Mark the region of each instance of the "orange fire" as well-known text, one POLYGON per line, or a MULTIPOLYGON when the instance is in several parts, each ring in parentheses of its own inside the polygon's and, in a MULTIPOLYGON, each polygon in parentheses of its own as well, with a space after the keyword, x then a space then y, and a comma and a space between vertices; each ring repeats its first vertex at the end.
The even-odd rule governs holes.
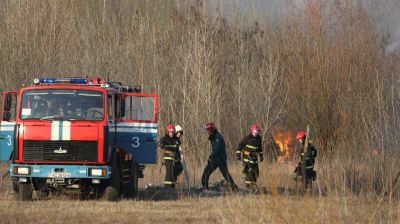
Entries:
POLYGON ((281 162, 290 161, 292 156, 292 150, 294 142, 294 139, 291 131, 285 131, 281 132, 278 132, 278 133, 274 135, 274 138, 276 143, 279 147, 279 154, 278 161, 281 162))

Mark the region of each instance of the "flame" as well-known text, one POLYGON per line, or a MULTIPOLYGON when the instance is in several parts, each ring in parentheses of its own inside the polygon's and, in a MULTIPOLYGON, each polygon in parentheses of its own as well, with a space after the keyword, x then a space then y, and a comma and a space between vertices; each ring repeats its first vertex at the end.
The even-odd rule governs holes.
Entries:
POLYGON ((278 161, 282 163, 286 161, 290 161, 290 160, 292 156, 292 148, 294 143, 294 139, 291 131, 281 131, 283 132, 279 132, 273 136, 276 143, 279 147, 279 154, 278 161))

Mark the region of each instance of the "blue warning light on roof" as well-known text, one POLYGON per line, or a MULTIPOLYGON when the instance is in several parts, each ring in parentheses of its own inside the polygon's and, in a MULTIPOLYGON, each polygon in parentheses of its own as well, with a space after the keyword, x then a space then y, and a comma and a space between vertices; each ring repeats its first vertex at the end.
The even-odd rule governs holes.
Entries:
POLYGON ((46 84, 59 84, 63 83, 68 84, 87 84, 87 79, 85 78, 41 78, 39 79, 35 79, 34 82, 36 84, 41 84, 39 83, 46 84))

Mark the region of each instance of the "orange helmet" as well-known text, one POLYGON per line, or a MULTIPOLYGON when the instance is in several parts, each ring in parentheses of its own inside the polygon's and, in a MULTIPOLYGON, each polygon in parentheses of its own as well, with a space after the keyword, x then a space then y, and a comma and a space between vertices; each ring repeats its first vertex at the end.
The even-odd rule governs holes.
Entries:
POLYGON ((254 134, 259 134, 260 131, 261 133, 261 131, 257 124, 253 124, 250 128, 250 132, 254 134))
POLYGON ((166 129, 166 133, 175 132, 175 126, 173 125, 167 125, 166 129))
POLYGON ((208 122, 205 126, 205 129, 212 132, 216 131, 217 129, 216 125, 212 122, 208 122))
POLYGON ((297 141, 298 140, 303 139, 303 141, 306 137, 306 133, 303 131, 299 131, 296 136, 297 141))

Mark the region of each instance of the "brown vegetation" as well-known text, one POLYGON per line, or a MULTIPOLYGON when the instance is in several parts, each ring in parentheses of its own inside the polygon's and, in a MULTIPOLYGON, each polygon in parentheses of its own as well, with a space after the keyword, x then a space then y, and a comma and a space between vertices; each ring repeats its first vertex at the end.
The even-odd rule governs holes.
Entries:
MULTIPOLYGON (((281 17, 264 18, 260 21, 251 21, 240 15, 229 21, 220 14, 210 15, 205 1, 181 2, 160 0, 148 1, 49 1, 16 1, 0 0, 0 54, 1 90, 16 90, 22 83, 30 84, 34 76, 104 76, 127 83, 142 85, 145 92, 157 92, 160 96, 160 134, 167 123, 181 124, 185 131, 184 148, 188 149, 204 140, 206 135, 202 129, 203 123, 214 120, 225 137, 230 154, 234 152, 239 139, 245 135, 250 124, 257 122, 262 125, 264 139, 271 139, 270 131, 277 127, 295 132, 310 124, 312 128, 312 136, 319 151, 317 160, 318 182, 317 191, 328 191, 328 197, 310 198, 262 197, 243 200, 239 197, 211 199, 195 209, 219 206, 210 219, 216 215, 225 222, 246 222, 249 216, 244 207, 246 203, 257 204, 255 211, 267 210, 262 215, 252 219, 257 222, 292 222, 297 217, 293 213, 302 212, 301 207, 307 204, 312 212, 298 221, 309 223, 307 216, 318 222, 395 222, 398 218, 398 205, 379 197, 389 191, 389 199, 400 194, 398 188, 390 189, 398 171, 399 119, 399 50, 387 51, 389 34, 381 32, 361 1, 336 1, 310 0, 301 5, 291 5, 281 17), (358 208, 373 216, 363 216, 358 208), (239 215, 231 215, 237 210, 241 211, 239 215), (226 200, 230 200, 230 206, 225 206, 226 200)), ((263 164, 262 173, 267 173, 261 184, 271 187, 293 188, 293 181, 287 180, 291 167, 263 164)), ((207 146, 187 154, 192 178, 199 177, 209 150, 207 146)), ((193 204, 203 199, 188 199, 184 201, 154 205, 150 202, 132 202, 136 206, 159 206, 193 204)), ((158 172, 159 166, 150 166, 145 173, 147 182, 156 182, 162 178, 158 172)), ((230 164, 237 181, 241 178, 239 162, 230 164)), ((135 217, 126 206, 131 202, 119 203, 121 213, 135 217)), ((8 202, 1 205, 0 213, 4 214, 5 205, 17 206, 8 202)), ((81 202, 64 202, 72 206, 79 206, 81 202)), ((29 209, 34 209, 35 204, 28 204, 29 209)), ((201 217, 196 213, 191 217, 201 217)))

